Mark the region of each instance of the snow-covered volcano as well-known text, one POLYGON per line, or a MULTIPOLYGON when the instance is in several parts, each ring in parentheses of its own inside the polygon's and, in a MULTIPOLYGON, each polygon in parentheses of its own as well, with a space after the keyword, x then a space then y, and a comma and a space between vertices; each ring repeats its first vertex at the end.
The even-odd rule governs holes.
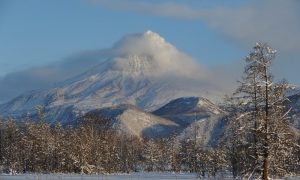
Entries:
POLYGON ((45 107, 47 117, 50 121, 61 121, 66 122, 75 117, 79 114, 83 114, 91 110, 123 104, 131 104, 147 111, 155 110, 173 99, 188 96, 194 96, 215 97, 216 94, 220 94, 220 88, 212 85, 208 81, 209 74, 204 68, 199 66, 192 58, 177 50, 174 46, 167 42, 157 34, 148 30, 147 32, 125 36, 111 48, 107 50, 108 59, 84 73, 59 84, 50 89, 28 92, 18 97, 7 103, 0 106, 0 114, 4 116, 11 116, 18 117, 30 114, 35 114, 36 106, 41 106, 45 107))

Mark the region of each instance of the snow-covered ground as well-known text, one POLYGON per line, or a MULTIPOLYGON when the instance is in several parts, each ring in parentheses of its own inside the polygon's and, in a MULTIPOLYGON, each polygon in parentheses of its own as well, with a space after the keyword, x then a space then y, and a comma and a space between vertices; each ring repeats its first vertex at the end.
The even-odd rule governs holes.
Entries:
MULTIPOLYGON (((150 180, 194 180, 199 179, 196 174, 188 173, 183 174, 173 173, 169 173, 165 172, 167 173, 140 173, 126 174, 104 175, 91 175, 69 174, 22 174, 16 175, 0 174, 0 180, 145 180, 143 179, 150 180)), ((218 175, 218 177, 214 178, 205 178, 207 179, 214 180, 212 179, 221 180, 232 180, 235 179, 230 176, 231 175, 226 175, 222 174, 224 175, 218 175)), ((285 178, 283 179, 290 180, 299 180, 300 178, 300 177, 288 177, 290 178, 285 178)))
POLYGON ((197 178, 195 174, 183 174, 163 173, 133 173, 135 174, 131 174, 109 175, 90 175, 68 174, 32 174, 10 175, 3 175, 5 174, 0 175, 0 180, 141 180, 145 179, 152 180, 172 180, 179 179, 177 180, 186 179, 194 180, 197 179, 197 178))

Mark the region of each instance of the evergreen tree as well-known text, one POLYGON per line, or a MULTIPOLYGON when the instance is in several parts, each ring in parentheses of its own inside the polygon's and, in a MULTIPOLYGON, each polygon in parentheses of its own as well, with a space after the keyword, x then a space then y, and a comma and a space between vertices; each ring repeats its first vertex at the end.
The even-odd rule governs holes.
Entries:
POLYGON ((286 176, 289 172, 282 163, 286 162, 291 156, 296 143, 295 137, 288 120, 289 111, 286 106, 287 99, 286 92, 290 87, 285 81, 278 83, 273 83, 273 78, 270 72, 270 67, 275 57, 276 51, 263 43, 257 43, 250 55, 246 59, 245 73, 238 89, 230 99, 230 105, 226 107, 231 111, 229 116, 231 127, 231 139, 235 139, 231 142, 231 148, 234 152, 234 158, 235 166, 234 171, 237 170, 241 174, 247 176, 261 177, 266 180, 271 175, 286 176), (276 157, 280 154, 283 160, 277 161, 276 157))

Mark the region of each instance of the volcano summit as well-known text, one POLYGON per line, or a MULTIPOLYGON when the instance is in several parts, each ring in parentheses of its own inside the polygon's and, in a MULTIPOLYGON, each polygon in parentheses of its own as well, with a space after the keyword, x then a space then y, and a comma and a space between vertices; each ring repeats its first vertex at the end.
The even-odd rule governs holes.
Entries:
MULTIPOLYGON (((209 80, 210 73, 203 67, 196 63, 194 59, 181 52, 159 35, 151 31, 145 31, 147 32, 128 35, 124 37, 110 48, 106 50, 107 58, 96 66, 81 74, 55 85, 51 88, 44 90, 37 90, 25 93, 8 102, 0 106, 0 113, 4 116, 12 116, 18 119, 22 117, 35 115, 37 106, 44 107, 47 121, 51 122, 60 121, 64 124, 80 115, 84 114, 92 110, 116 106, 124 104, 133 105, 145 111, 153 111, 173 100, 177 98, 194 96, 201 97, 212 98, 222 93, 220 87, 213 85, 209 80)), ((104 58, 99 55, 99 60, 104 58)))

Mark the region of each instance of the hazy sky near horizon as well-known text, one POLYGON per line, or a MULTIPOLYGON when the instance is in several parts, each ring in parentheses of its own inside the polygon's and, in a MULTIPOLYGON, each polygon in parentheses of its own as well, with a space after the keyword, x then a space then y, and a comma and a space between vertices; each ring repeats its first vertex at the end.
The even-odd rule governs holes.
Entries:
MULTIPOLYGON (((225 69, 229 71, 234 70, 235 64, 241 62, 249 52, 256 41, 262 41, 266 42, 279 51, 274 66, 274 72, 276 76, 286 78, 293 83, 300 84, 299 72, 300 62, 300 1, 294 0, 213 0, 188 0, 184 1, 178 0, 66 0, 51 0, 47 1, 31 0, 0 0, 0 87, 5 88, 9 91, 14 88, 27 90, 42 87, 41 81, 47 81, 47 67, 62 61, 71 62, 72 57, 81 57, 83 53, 87 53, 111 47, 114 43, 127 34, 151 30, 159 34, 181 51, 196 59, 198 63, 213 69, 225 69), (22 83, 18 82, 22 76, 22 83), (33 82, 26 84, 26 80, 33 82)), ((0 101, 5 92, 0 92, 0 101)), ((53 78, 50 82, 57 82, 53 78)))

